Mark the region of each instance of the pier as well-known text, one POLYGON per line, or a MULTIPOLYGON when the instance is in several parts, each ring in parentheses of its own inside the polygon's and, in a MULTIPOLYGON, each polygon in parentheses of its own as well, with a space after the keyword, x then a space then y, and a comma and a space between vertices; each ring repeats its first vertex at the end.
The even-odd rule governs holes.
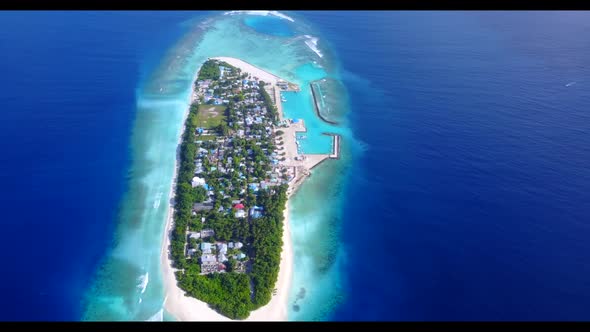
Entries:
MULTIPOLYGON (((306 133, 307 129, 303 119, 299 119, 295 121, 285 118, 283 111, 281 91, 287 92, 302 91, 299 86, 273 75, 273 79, 264 86, 267 93, 271 96, 272 100, 277 107, 279 122, 288 124, 275 127, 275 133, 280 130, 284 133, 275 137, 275 142, 278 146, 277 152, 285 158, 278 163, 283 167, 292 168, 294 177, 289 184, 288 196, 291 196, 299 187, 307 177, 311 175, 311 170, 319 165, 327 159, 340 159, 340 135, 335 133, 323 133, 323 135, 332 136, 333 141, 331 153, 317 154, 307 154, 299 152, 297 136, 298 133, 306 133)), ((339 124, 323 117, 320 112, 317 97, 312 85, 310 85, 314 102, 315 112, 320 119, 325 122, 334 125, 339 124)))
POLYGON ((338 123, 327 119, 321 114, 320 109, 315 91, 313 87, 313 83, 310 83, 310 87, 312 94, 312 95, 314 102, 314 106, 317 116, 323 121, 330 124, 337 125, 338 125, 338 123))
POLYGON ((340 157, 340 141, 341 137, 339 134, 331 133, 324 133, 324 135, 332 136, 333 138, 333 148, 332 152, 329 156, 330 159, 339 159, 340 157))

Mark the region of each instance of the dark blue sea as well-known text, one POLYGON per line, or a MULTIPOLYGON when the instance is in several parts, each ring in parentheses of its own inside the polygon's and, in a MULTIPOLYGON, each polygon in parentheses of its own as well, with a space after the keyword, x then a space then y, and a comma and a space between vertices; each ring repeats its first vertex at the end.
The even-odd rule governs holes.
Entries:
POLYGON ((590 33, 590 12, 345 12, 336 14, 320 13, 307 15, 334 46, 347 75, 343 78, 352 102, 351 124, 356 137, 366 145, 366 151, 356 159, 349 187, 343 229, 343 245, 347 252, 347 300, 331 317, 336 320, 588 320, 590 303, 590 126, 590 43, 582 37, 590 33))
POLYGON ((3 266, 0 276, 0 320, 79 320, 82 312, 81 300, 100 261, 111 244, 120 201, 126 188, 130 151, 129 143, 136 107, 136 90, 167 50, 184 32, 180 23, 189 18, 195 17, 195 13, 115 12, 0 12, 0 72, 2 77, 0 81, 0 181, 2 188, 0 199, 2 238, 0 242, 0 256, 3 266))
MULTIPOLYGON (((337 320, 587 320, 590 303, 590 105, 590 57, 590 13, 583 12, 300 12, 319 30, 320 42, 330 42, 344 74, 342 78, 350 96, 349 125, 365 149, 356 152, 347 194, 341 238, 346 253, 345 276, 346 300, 330 317, 337 320)), ((112 241, 119 206, 129 177, 131 131, 135 117, 136 90, 190 25, 181 23, 200 15, 188 12, 1 12, 0 17, 0 116, 0 161, 1 257, 4 271, 0 275, 0 320, 79 320, 82 313, 82 297, 112 241)))

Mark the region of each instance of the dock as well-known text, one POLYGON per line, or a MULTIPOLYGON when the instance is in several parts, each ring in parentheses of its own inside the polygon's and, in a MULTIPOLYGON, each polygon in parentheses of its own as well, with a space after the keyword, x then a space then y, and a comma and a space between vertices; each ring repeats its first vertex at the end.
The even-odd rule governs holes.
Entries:
POLYGON ((310 87, 312 94, 312 95, 314 102, 314 106, 316 113, 317 116, 323 121, 330 124, 334 125, 338 125, 338 123, 327 119, 321 114, 320 109, 315 91, 313 87, 313 83, 310 83, 310 87))
POLYGON ((329 156, 330 159, 339 159, 340 157, 340 141, 341 137, 339 134, 331 133, 324 133, 324 135, 332 136, 333 138, 333 148, 332 152, 329 156))

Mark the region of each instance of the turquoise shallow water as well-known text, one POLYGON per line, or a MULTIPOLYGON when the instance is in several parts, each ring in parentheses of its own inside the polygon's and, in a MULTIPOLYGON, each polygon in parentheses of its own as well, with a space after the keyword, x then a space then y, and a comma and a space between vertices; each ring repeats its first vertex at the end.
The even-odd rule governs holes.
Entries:
MULTIPOLYGON (((334 68, 328 60, 319 56, 308 44, 313 32, 302 19, 296 18, 294 23, 283 19, 293 33, 289 38, 258 31, 248 26, 254 16, 239 14, 235 15, 214 15, 205 20, 198 21, 186 36, 173 47, 137 94, 137 115, 132 138, 133 159, 130 188, 124 200, 115 244, 97 276, 94 286, 88 293, 85 320, 158 320, 171 318, 162 312, 164 297, 160 261, 160 254, 166 217, 168 212, 175 154, 183 117, 187 109, 191 83, 198 66, 209 57, 220 56, 237 57, 300 85, 303 90, 296 96, 287 95, 286 113, 304 119, 309 130, 302 146, 307 153, 331 153, 332 138, 321 133, 336 132, 353 141, 346 128, 331 126, 318 119, 313 108, 309 82, 328 76, 337 77, 337 72, 328 72, 323 68, 334 68)), ((294 249, 296 258, 290 301, 289 320, 322 320, 341 296, 338 286, 340 277, 337 263, 342 252, 337 244, 340 194, 343 178, 334 176, 335 168, 340 174, 345 170, 347 149, 343 147, 343 158, 339 161, 330 161, 319 167, 293 198, 290 211, 294 249)), ((285 25, 277 24, 283 30, 285 25)))
POLYGON ((341 124, 345 124, 347 120, 348 100, 341 97, 347 95, 346 88, 339 79, 326 78, 317 81, 311 82, 316 92, 315 94, 318 101, 319 111, 322 116, 329 121, 341 124))
MULTIPOLYGON (((330 154, 333 150, 333 137, 325 134, 329 133, 340 134, 346 134, 344 128, 327 123, 322 120, 317 116, 313 96, 311 90, 311 82, 323 79, 330 76, 314 59, 310 62, 306 63, 295 69, 296 77, 296 83, 300 85, 302 91, 298 92, 287 91, 281 93, 283 100, 283 111, 285 117, 298 120, 303 120, 306 126, 307 132, 298 135, 301 152, 311 154, 330 154)), ((327 102, 318 95, 318 102, 324 104, 327 102)))
POLYGON ((316 154, 328 154, 332 152, 333 144, 333 138, 324 134, 326 132, 334 132, 336 129, 322 121, 316 116, 310 91, 308 85, 304 85, 301 92, 282 92, 281 95, 285 98, 283 104, 284 117, 299 120, 303 120, 306 126, 307 132, 298 134, 298 140, 300 144, 301 153, 316 154))

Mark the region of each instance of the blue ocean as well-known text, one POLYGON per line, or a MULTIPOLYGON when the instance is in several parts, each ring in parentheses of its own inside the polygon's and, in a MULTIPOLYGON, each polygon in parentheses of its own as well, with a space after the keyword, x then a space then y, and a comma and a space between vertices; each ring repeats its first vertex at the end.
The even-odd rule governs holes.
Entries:
POLYGON ((4 237, 0 245, 0 253, 4 266, 0 279, 0 320, 79 320, 82 314, 82 297, 112 242, 120 203, 129 178, 130 140, 136 106, 136 91, 162 57, 166 47, 170 47, 185 31, 178 23, 199 15, 186 13, 110 12, 0 12, 0 71, 2 78, 0 85, 0 137, 1 151, 0 174, 2 186, 0 205, 3 214, 0 219, 4 237))
MULTIPOLYGON (((590 46, 584 37, 590 32, 590 14, 586 12, 307 12, 289 13, 295 22, 247 15, 240 29, 253 29, 263 38, 300 38, 290 25, 302 22, 313 35, 304 40, 311 50, 305 57, 319 56, 316 61, 292 68, 280 62, 280 56, 267 58, 268 67, 282 73, 294 72, 294 79, 305 83, 327 76, 341 82, 347 92, 341 107, 346 115, 333 130, 343 134, 343 160, 321 166, 293 199, 291 208, 296 259, 311 250, 313 259, 295 263, 292 296, 300 307, 290 313, 290 320, 420 320, 587 320, 590 303, 590 223, 590 97, 586 92, 590 79, 590 46), (320 226, 303 224, 311 220, 324 220, 320 226), (316 234, 297 235, 300 230, 314 230, 316 234), (324 294, 309 286, 315 282, 324 294)), ((140 201, 154 202, 154 213, 147 216, 151 239, 164 228, 165 210, 156 210, 151 188, 142 186, 139 176, 149 178, 156 159, 143 162, 140 150, 157 149, 148 138, 173 146, 179 126, 162 126, 163 119, 181 120, 176 108, 154 96, 158 91, 182 98, 198 62, 172 74, 164 69, 185 66, 173 59, 187 59, 192 30, 218 13, 168 12, 0 12, 0 91, 1 197, 3 240, 0 247, 4 268, 0 278, 0 320, 95 320, 142 319, 160 305, 161 289, 155 266, 132 267, 125 261, 137 244, 144 245, 145 238, 127 244, 125 235, 139 228, 140 201), (134 306, 123 294, 136 297, 137 274, 145 274, 146 307, 125 311, 134 306), (153 110, 170 106, 170 115, 153 110)), ((257 44, 227 44, 236 47, 218 55, 239 56, 237 49, 255 49, 257 44)), ((171 175, 174 154, 166 157, 162 178, 171 175)), ((200 45, 226 47, 223 40, 205 37, 200 45)), ((326 149, 326 137, 319 143, 306 142, 306 149, 326 149)), ((159 181, 155 192, 162 197, 170 182, 159 181)), ((136 255, 158 257, 159 242, 153 244, 155 253, 142 251, 136 255)), ((288 103, 306 104, 306 100, 288 97, 288 103)))

